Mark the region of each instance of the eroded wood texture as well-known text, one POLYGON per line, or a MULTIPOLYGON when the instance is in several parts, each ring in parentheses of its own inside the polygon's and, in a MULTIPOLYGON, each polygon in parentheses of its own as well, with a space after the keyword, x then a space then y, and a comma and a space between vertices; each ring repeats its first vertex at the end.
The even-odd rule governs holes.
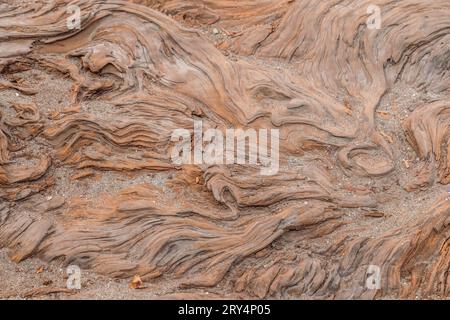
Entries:
POLYGON ((57 259, 113 277, 130 277, 138 273, 146 283, 174 283, 173 295, 203 296, 206 289, 215 296, 233 295, 250 298, 446 298, 450 297, 449 194, 446 184, 450 182, 450 2, 446 0, 374 0, 381 9, 382 27, 374 30, 366 28, 367 8, 373 0, 266 0, 32 1, 7 0, 0 3, 0 247, 7 247, 14 262, 34 255, 48 261, 57 259), (174 166, 170 158, 172 130, 179 128, 192 129, 194 119, 201 119, 206 127, 227 128, 276 128, 280 130, 280 169, 277 175, 261 176, 257 167, 249 165, 206 165, 174 166), (381 289, 367 289, 366 275, 369 264, 381 267, 381 289), (81 8, 81 29, 67 28, 67 6, 74 3, 81 8))

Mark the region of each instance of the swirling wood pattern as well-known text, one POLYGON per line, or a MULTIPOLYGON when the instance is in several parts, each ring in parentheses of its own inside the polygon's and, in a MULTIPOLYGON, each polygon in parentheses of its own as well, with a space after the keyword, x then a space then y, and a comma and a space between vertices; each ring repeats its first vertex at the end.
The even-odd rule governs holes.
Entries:
POLYGON ((216 296, 232 293, 245 298, 450 298, 450 196, 446 186, 450 181, 450 2, 446 0, 329 0, 138 0, 28 1, 6 0, 0 6, 0 246, 9 249, 11 259, 17 262, 35 256, 48 261, 57 259, 112 277, 129 278, 138 273, 147 283, 160 279, 177 282, 172 293, 201 297, 205 286, 216 296), (280 171, 274 176, 262 176, 254 165, 201 165, 175 166, 170 160, 171 132, 179 127, 192 130, 194 119, 201 119, 207 128, 264 128, 280 130, 280 171), (382 27, 374 31, 366 27, 367 7, 373 3, 381 7, 382 27), (365 287, 368 265, 381 267, 381 288, 375 291, 365 287), (81 13, 80 29, 67 28, 67 5, 78 5, 81 13))

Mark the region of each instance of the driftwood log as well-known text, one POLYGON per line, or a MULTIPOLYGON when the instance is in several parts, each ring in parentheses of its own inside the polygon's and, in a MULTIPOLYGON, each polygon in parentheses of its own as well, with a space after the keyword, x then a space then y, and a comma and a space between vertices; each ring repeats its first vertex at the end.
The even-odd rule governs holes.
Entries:
POLYGON ((369 29, 366 24, 371 0, 240 0, 28 1, 5 0, 0 5, 0 247, 9 249, 11 259, 18 262, 33 256, 49 261, 57 259, 112 277, 130 278, 137 274, 148 283, 158 279, 180 283, 173 294, 201 295, 206 287, 217 296, 229 293, 251 298, 448 298, 450 294, 450 205, 447 185, 450 181, 450 2, 446 0, 375 0, 381 11, 381 29, 369 29), (178 128, 193 129, 194 120, 200 119, 208 128, 258 128, 280 129, 280 168, 277 174, 264 177, 254 165, 174 165, 171 160, 171 133, 178 128), (376 290, 365 286, 370 265, 379 266, 381 283, 376 290), (68 4, 80 8, 81 27, 68 28, 68 4))

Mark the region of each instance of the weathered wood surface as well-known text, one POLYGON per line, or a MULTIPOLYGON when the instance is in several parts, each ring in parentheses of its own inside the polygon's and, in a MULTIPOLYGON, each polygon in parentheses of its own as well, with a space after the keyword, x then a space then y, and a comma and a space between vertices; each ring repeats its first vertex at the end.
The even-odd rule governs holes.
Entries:
POLYGON ((450 296, 449 202, 446 184, 450 182, 450 2, 446 0, 423 0, 375 1, 382 9, 382 28, 373 31, 366 28, 368 1, 256 0, 78 1, 81 11, 81 29, 67 29, 67 0, 46 1, 5 1, 0 6, 0 247, 9 247, 11 259, 18 262, 33 255, 49 261, 57 259, 113 277, 131 277, 138 273, 148 284, 157 276, 181 282, 175 294, 201 294, 202 288, 260 298, 445 298, 450 296), (251 165, 174 166, 170 159, 170 133, 177 128, 192 129, 194 117, 210 127, 276 128, 280 130, 280 171, 274 176, 263 176, 251 165), (381 290, 369 290, 365 285, 368 265, 381 267, 381 290), (17 100, 5 95, 20 92, 17 100), (401 88, 412 90, 417 99, 401 88))

